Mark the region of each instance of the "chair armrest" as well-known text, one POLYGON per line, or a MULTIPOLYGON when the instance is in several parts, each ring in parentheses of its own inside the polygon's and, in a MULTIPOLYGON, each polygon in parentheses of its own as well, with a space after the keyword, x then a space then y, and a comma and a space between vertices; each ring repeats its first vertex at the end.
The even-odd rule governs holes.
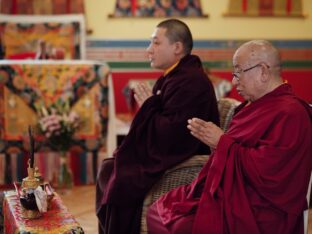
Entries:
POLYGON ((188 159, 172 168, 168 169, 158 181, 153 186, 145 197, 144 204, 145 205, 149 206, 163 194, 181 185, 190 184, 195 178, 198 174, 201 169, 208 159, 210 157, 207 155, 196 155, 188 159))
POLYGON ((199 172, 207 161, 209 157, 208 155, 196 155, 184 161, 172 168, 168 169, 158 181, 153 186, 145 197, 143 204, 141 224, 141 233, 147 233, 146 219, 146 215, 148 207, 162 195, 171 190, 179 186, 189 184, 196 178, 199 172))
POLYGON ((227 131, 228 128, 232 119, 235 109, 241 102, 235 99, 231 98, 222 98, 218 100, 218 105, 220 120, 220 126, 223 131, 227 131))

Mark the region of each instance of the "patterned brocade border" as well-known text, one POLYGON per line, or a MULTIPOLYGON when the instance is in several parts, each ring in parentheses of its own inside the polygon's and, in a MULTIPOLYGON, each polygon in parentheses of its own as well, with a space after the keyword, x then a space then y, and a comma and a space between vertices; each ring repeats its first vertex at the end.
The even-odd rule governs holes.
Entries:
MULTIPOLYGON (((115 87, 116 111, 122 113, 128 110, 121 91, 127 84, 128 80, 136 78, 144 78, 148 79, 152 78, 156 78, 160 75, 160 71, 151 69, 147 58, 146 49, 149 44, 149 40, 88 40, 86 50, 88 59, 104 61, 108 63, 112 71, 113 82, 115 87)), ((300 97, 308 102, 312 103, 311 84, 312 86, 312 39, 282 40, 270 40, 281 52, 282 60, 282 76, 284 80, 291 84, 295 93, 300 97)), ((212 74, 226 80, 232 81, 232 57, 236 49, 247 40, 194 40, 194 46, 193 53, 198 55, 201 59, 205 67, 207 67, 212 74)), ((229 96, 241 100, 241 98, 235 90, 231 90, 229 96)))
MULTIPOLYGON (((147 58, 146 49, 150 42, 146 40, 89 40, 87 43, 87 58, 93 60, 101 60, 107 62, 113 70, 125 69, 138 70, 136 69, 150 70, 150 65, 147 58)), ((193 53, 198 55, 202 60, 205 66, 207 66, 212 70, 230 70, 232 66, 232 56, 236 48, 241 44, 245 42, 244 40, 196 40, 194 43, 193 53)), ((312 69, 312 40, 271 40, 272 43, 280 49, 282 57, 284 69, 312 69)))

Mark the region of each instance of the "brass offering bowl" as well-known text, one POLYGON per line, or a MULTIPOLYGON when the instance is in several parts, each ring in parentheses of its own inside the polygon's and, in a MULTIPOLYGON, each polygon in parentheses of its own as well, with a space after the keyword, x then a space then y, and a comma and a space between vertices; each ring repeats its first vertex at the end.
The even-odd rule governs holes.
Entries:
POLYGON ((40 183, 39 179, 34 177, 34 169, 29 167, 27 169, 28 173, 28 177, 24 178, 22 182, 22 186, 21 191, 22 192, 18 191, 18 194, 20 201, 22 209, 22 217, 26 219, 35 219, 41 217, 41 214, 37 206, 34 191, 40 184, 40 183))
POLYGON ((36 189, 40 184, 40 180, 34 176, 34 169, 29 167, 27 169, 28 173, 28 177, 24 178, 22 182, 22 189, 36 189))
POLYGON ((38 210, 36 203, 35 195, 34 194, 34 190, 32 189, 27 189, 29 190, 24 190, 20 196, 20 200, 22 207, 28 210, 38 210))

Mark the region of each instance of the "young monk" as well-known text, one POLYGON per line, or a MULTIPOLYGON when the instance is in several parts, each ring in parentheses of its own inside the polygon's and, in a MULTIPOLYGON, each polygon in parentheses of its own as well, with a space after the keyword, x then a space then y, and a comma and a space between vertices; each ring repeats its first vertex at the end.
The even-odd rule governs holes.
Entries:
POLYGON ((147 51, 151 67, 163 70, 163 75, 158 79, 152 91, 144 84, 139 85, 135 90, 135 98, 140 108, 134 119, 129 132, 121 145, 114 153, 114 157, 103 161, 98 173, 97 184, 97 214, 100 224, 100 232, 116 234, 125 234, 139 233, 143 200, 148 191, 166 170, 196 154, 205 154, 210 152, 209 147, 190 135, 185 125, 187 120, 194 116, 219 124, 219 117, 216 99, 213 88, 204 71, 200 59, 195 55, 191 55, 193 44, 191 32, 185 23, 176 19, 169 19, 158 24, 152 35, 150 44, 147 51))

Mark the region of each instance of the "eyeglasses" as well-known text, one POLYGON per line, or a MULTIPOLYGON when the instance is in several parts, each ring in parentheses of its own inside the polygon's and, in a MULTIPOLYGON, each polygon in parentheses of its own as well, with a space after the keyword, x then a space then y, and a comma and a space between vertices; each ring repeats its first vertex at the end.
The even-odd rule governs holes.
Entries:
MULTIPOLYGON (((262 65, 264 63, 259 63, 255 65, 246 69, 235 72, 232 73, 232 76, 237 79, 238 82, 241 76, 241 73, 244 73, 253 69, 262 65)), ((270 68, 270 66, 266 64, 265 64, 267 68, 270 68)))

